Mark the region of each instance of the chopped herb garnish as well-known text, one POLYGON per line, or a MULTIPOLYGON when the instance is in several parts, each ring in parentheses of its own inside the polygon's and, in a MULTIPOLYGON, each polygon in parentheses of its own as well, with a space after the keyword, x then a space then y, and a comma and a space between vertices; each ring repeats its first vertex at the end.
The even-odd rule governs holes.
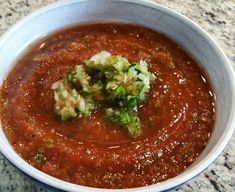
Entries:
POLYGON ((133 137, 136 137, 140 135, 141 134, 140 121, 136 113, 132 111, 127 111, 123 109, 118 110, 114 110, 110 108, 109 108, 107 109, 106 110, 106 114, 110 119, 113 123, 116 123, 120 125, 126 129, 129 134, 133 137))
POLYGON ((44 154, 39 152, 34 156, 36 157, 34 157, 37 162, 42 164, 46 162, 46 158, 44 154))
POLYGON ((61 117, 62 121, 66 121, 73 118, 89 115, 99 102, 100 103, 105 102, 105 105, 109 105, 110 108, 106 109, 106 116, 111 121, 118 124, 126 129, 133 138, 141 134, 140 121, 138 117, 137 105, 146 99, 146 96, 149 91, 151 81, 155 80, 155 76, 148 71, 147 64, 145 61, 141 60, 135 63, 129 63, 127 58, 120 56, 112 56, 109 52, 103 51, 84 61, 84 65, 76 65, 73 69, 66 73, 63 79, 53 84, 52 89, 54 90, 55 110, 56 114, 61 117))
POLYGON ((54 147, 54 143, 53 140, 48 140, 47 142, 46 140, 45 146, 46 144, 46 148, 50 149, 54 147))

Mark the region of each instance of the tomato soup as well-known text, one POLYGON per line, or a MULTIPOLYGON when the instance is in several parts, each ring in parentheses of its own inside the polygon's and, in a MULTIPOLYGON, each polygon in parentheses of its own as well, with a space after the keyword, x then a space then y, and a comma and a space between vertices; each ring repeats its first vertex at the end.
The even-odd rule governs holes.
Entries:
POLYGON ((129 188, 149 185, 157 183, 179 175, 196 160, 205 147, 212 131, 215 119, 214 96, 208 81, 194 60, 178 45, 163 35, 146 28, 129 24, 108 23, 104 24, 93 24, 70 27, 48 35, 31 46, 17 61, 16 65, 8 75, 1 89, 1 123, 7 137, 13 148, 26 162, 45 173, 68 182, 88 186, 102 188, 129 188), (106 50, 112 54, 125 56, 131 62, 142 60, 147 61, 149 71, 154 74, 156 78, 151 84, 151 88, 146 100, 138 105, 138 114, 141 124, 142 134, 135 138, 131 137, 118 126, 104 118, 104 106, 100 105, 87 117, 77 118, 64 122, 54 113, 53 93, 51 89, 53 83, 61 79, 64 73, 102 50, 106 50))

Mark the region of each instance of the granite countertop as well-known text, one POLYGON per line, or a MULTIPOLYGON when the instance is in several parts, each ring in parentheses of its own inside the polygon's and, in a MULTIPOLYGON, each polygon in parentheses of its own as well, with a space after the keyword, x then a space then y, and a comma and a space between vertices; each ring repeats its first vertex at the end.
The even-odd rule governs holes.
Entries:
MULTIPOLYGON (((220 45, 226 53, 235 69, 235 0, 156 0, 154 1, 167 6, 185 15, 194 21, 207 31, 220 45)), ((235 132, 229 143, 223 152, 213 164, 203 173, 193 180, 183 185, 174 191, 183 192, 211 192, 215 191, 222 192, 235 192, 235 132)), ((15 168, 0 154, 0 192, 21 192, 32 191, 50 192, 50 190, 40 186, 24 175, 15 168)), ((55 1, 56 0, 0 0, 0 35, 4 33, 11 25, 24 16, 30 13, 34 10, 55 1)))

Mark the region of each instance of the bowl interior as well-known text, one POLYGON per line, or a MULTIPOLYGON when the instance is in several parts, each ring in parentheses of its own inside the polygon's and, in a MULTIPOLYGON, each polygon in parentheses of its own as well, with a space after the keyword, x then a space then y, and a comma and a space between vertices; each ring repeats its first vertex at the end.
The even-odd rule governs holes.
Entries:
MULTIPOLYGON (((141 190, 146 189, 153 191, 165 190, 180 184, 190 179, 198 174, 208 166, 219 154, 227 143, 229 138, 232 133, 232 125, 234 125, 234 119, 231 114, 234 113, 234 102, 233 100, 235 87, 233 81, 232 69, 223 53, 213 40, 201 29, 186 18, 164 7, 147 1, 121 0, 108 1, 104 0, 97 1, 93 0, 70 0, 66 1, 62 1, 46 7, 32 14, 19 22, 8 31, 0 40, 0 58, 2 65, 0 65, 0 85, 8 72, 12 67, 18 56, 29 46, 36 40, 51 32, 67 26, 90 22, 95 22, 120 21, 133 23, 147 27, 162 33, 169 37, 183 47, 192 57, 196 59, 202 69, 206 73, 216 95, 216 121, 213 133, 206 148, 196 161, 184 172, 179 176, 161 183, 138 189, 141 190)), ((0 130, 0 149, 3 154, 18 167, 28 174, 33 175, 35 178, 61 189, 77 191, 82 189, 82 191, 91 191, 92 189, 71 184, 57 180, 38 171, 27 164, 15 153, 9 144, 1 128, 0 130)), ((130 190, 137 191, 137 189, 128 189, 130 190)), ((97 191, 97 189, 92 190, 97 191)))

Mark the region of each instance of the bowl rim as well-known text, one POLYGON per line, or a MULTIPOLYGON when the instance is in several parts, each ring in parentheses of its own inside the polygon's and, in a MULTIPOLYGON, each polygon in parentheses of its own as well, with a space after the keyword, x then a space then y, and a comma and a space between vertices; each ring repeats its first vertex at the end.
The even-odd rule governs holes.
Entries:
MULTIPOLYGON (((4 147, 5 143, 0 146, 0 151, 13 165, 19 169, 24 173, 32 178, 57 189, 68 191, 101 192, 121 192, 125 191, 134 192, 146 191, 151 192, 164 190, 164 191, 172 189, 190 180, 198 175, 205 170, 208 166, 214 162, 214 161, 224 149, 233 133, 235 126, 235 116, 232 115, 235 113, 235 101, 233 101, 231 105, 231 110, 225 131, 222 135, 219 141, 207 155, 195 166, 193 170, 186 170, 177 176, 162 182, 155 184, 147 186, 134 188, 124 189, 101 189, 92 187, 88 187, 67 182, 61 180, 48 175, 38 170, 27 163, 21 158, 17 154, 13 155, 4 147), (18 156, 18 159, 14 158, 18 156)), ((147 0, 110 0, 116 2, 121 2, 135 4, 143 6, 162 11, 167 14, 171 15, 190 26, 197 34, 201 36, 208 41, 215 51, 221 58, 227 71, 230 81, 232 88, 231 93, 235 98, 235 74, 233 68, 225 54, 215 40, 211 38, 209 34, 196 23, 180 13, 167 7, 157 3, 147 0)), ((34 11, 30 14, 24 17, 17 22, 6 31, 4 33, 0 38, 0 45, 15 32, 19 28, 26 23, 32 19, 53 9, 56 9, 68 5, 86 2, 97 1, 95 0, 63 0, 48 5, 34 11)), ((0 144, 2 143, 0 140, 0 144)))

